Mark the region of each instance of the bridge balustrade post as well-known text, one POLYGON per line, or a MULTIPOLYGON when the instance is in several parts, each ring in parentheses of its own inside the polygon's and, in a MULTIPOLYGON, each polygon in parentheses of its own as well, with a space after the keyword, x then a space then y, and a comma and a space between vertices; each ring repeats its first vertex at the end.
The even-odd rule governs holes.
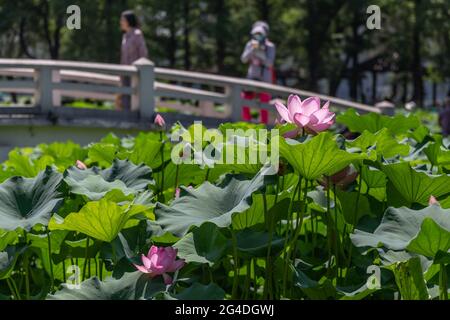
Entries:
POLYGON ((155 104, 154 83, 155 79, 154 70, 154 63, 149 60, 144 58, 141 58, 133 63, 137 69, 137 73, 132 78, 132 87, 134 88, 134 92, 131 99, 131 110, 139 111, 140 117, 146 119, 150 119, 153 115, 155 111, 155 104))
POLYGON ((242 103, 241 97, 242 87, 238 85, 231 85, 226 88, 226 93, 228 96, 228 101, 229 101, 228 105, 231 111, 231 115, 230 116, 232 121, 241 121, 242 103))
POLYGON ((36 68, 34 72, 35 90, 34 95, 35 101, 35 105, 40 107, 42 111, 50 111, 53 106, 53 83, 52 76, 53 78, 52 68, 48 66, 41 66, 36 68))

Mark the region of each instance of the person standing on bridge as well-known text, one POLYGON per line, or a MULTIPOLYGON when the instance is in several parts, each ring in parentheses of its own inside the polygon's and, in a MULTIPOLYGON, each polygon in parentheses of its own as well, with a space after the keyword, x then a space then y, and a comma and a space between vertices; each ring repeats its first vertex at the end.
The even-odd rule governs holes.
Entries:
MULTIPOLYGON (((258 21, 253 24, 251 32, 251 38, 247 43, 241 56, 241 61, 244 63, 249 64, 247 75, 248 79, 266 82, 270 83, 274 83, 274 66, 276 49, 275 46, 268 38, 269 27, 267 23, 262 21, 258 21)), ((265 103, 269 102, 271 98, 270 94, 266 93, 260 93, 259 98, 260 102, 265 103)), ((245 106, 243 108, 243 119, 249 121, 251 120, 250 108, 245 106)), ((261 122, 266 123, 268 122, 268 114, 267 110, 260 109, 261 122)), ((255 98, 255 93, 251 92, 243 92, 243 98, 246 99, 251 100, 255 98)))
MULTIPOLYGON (((143 34, 139 27, 139 22, 137 17, 133 11, 128 10, 121 13, 120 23, 120 27, 123 34, 121 46, 120 63, 126 65, 130 65, 137 60, 141 58, 148 58, 148 52, 143 34)), ((117 110, 129 110, 131 106, 131 97, 128 95, 120 95, 116 103, 117 110)), ((122 86, 130 86, 132 80, 127 75, 120 78, 122 86)))

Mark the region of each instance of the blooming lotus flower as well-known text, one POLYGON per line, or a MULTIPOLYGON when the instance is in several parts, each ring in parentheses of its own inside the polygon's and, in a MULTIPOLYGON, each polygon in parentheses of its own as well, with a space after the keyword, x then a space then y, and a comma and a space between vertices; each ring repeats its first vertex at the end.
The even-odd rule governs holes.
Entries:
POLYGON ((149 251, 147 255, 142 254, 141 258, 143 265, 133 265, 140 271, 148 274, 152 277, 155 277, 162 274, 165 284, 167 285, 172 283, 172 278, 166 273, 170 272, 174 272, 182 268, 185 264, 184 259, 176 260, 178 250, 171 247, 162 247, 152 246, 149 251))
POLYGON ((429 199, 429 203, 430 207, 432 205, 440 205, 439 201, 433 196, 431 195, 429 199))
POLYGON ((162 127, 166 126, 165 125, 165 121, 163 117, 159 114, 157 114, 154 120, 154 122, 157 126, 162 127))
POLYGON ((87 168, 86 164, 79 160, 77 160, 76 163, 76 167, 81 170, 86 170, 87 168))
MULTIPOLYGON (((280 102, 276 102, 275 106, 282 120, 287 123, 294 123, 300 128, 304 128, 311 132, 316 133, 326 130, 334 123, 335 114, 329 111, 330 102, 326 102, 322 108, 320 98, 316 97, 312 97, 308 98, 303 101, 296 95, 290 95, 288 99, 287 107, 280 102)), ((286 134, 291 136, 296 133, 293 131, 286 134)))

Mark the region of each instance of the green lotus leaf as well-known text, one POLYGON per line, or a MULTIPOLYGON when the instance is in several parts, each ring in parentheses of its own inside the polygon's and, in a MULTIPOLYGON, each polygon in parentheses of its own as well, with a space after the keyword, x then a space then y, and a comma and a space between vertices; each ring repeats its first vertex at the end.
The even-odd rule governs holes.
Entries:
POLYGON ((359 196, 357 192, 345 192, 338 190, 336 190, 337 197, 346 223, 356 226, 360 218, 371 213, 369 200, 365 195, 359 194, 359 196))
POLYGON ((87 163, 97 163, 101 167, 107 167, 111 165, 115 157, 117 149, 115 145, 107 143, 97 143, 90 145, 88 152, 88 156, 87 163))
POLYGON ((10 231, 0 230, 0 251, 2 251, 9 245, 16 241, 16 240, 18 236, 16 232, 14 231, 10 231))
POLYGON ((345 288, 335 287, 330 279, 326 278, 322 278, 320 281, 316 281, 310 278, 303 272, 297 267, 294 271, 294 285, 301 289, 308 297, 314 300, 341 299, 339 300, 360 300, 364 298, 379 289, 369 289, 366 284, 358 288, 345 288))
POLYGON ((383 128, 387 128, 394 135, 406 133, 411 129, 414 129, 420 126, 420 120, 415 116, 405 116, 401 114, 398 114, 392 117, 375 113, 368 113, 364 115, 359 115, 355 110, 350 108, 344 113, 337 116, 336 122, 345 125, 352 132, 362 133, 366 130, 372 133, 375 133, 383 128))
POLYGON ((92 200, 98 200, 102 198, 109 192, 113 190, 120 190, 126 196, 145 190, 149 184, 153 183, 151 176, 151 169, 144 165, 137 166, 129 161, 115 159, 111 167, 103 170, 94 167, 84 170, 79 169, 74 166, 70 167, 64 174, 64 180, 68 185, 72 193, 83 195, 92 200))
POLYGON ((176 299, 183 300, 223 300, 225 297, 225 291, 216 284, 215 283, 211 283, 207 285, 204 285, 200 283, 196 282, 190 287, 185 289, 180 293, 174 296, 176 299))
POLYGON ((0 185, 0 229, 7 230, 14 230, 18 228, 22 228, 28 231, 36 224, 47 225, 52 213, 55 212, 62 200, 61 194, 58 190, 63 176, 50 167, 48 167, 34 178, 12 177, 0 185))
POLYGON ((437 205, 433 205, 421 210, 413 210, 405 207, 399 208, 388 208, 385 213, 379 226, 371 233, 356 229, 354 233, 350 236, 353 244, 358 247, 369 247, 376 248, 382 246, 388 249, 395 250, 405 250, 409 249, 411 244, 411 251, 417 251, 429 253, 433 251, 445 248, 448 244, 448 233, 450 230, 450 210, 443 209, 437 205), (427 242, 438 242, 441 240, 442 244, 437 243, 432 245, 427 242), (428 221, 423 224, 424 220, 433 220, 432 224, 428 221), (427 240, 423 238, 428 236, 431 238, 427 240))
POLYGON ((421 262, 419 257, 413 257, 407 261, 394 264, 390 267, 394 274, 396 282, 400 292, 402 300, 428 300, 429 296, 424 277, 424 272, 422 269, 421 262))
POLYGON ((431 195, 438 197, 450 193, 450 176, 445 174, 439 175, 431 175, 425 172, 421 172, 414 169, 406 162, 383 165, 381 169, 386 175, 399 194, 407 201, 406 205, 410 205, 413 203, 418 203, 423 205, 427 205, 431 195))
POLYGON ((285 239, 275 235, 273 235, 271 242, 270 241, 270 235, 266 232, 254 231, 250 229, 245 230, 239 231, 236 235, 237 245, 239 252, 243 255, 247 257, 266 257, 268 248, 270 242, 271 244, 271 256, 276 255, 284 246, 285 239))
POLYGON ((199 227, 194 229, 191 233, 188 234, 175 244, 174 247, 178 248, 178 256, 184 259, 188 262, 207 263, 211 265, 220 260, 223 256, 229 245, 229 240, 223 235, 215 224, 208 222, 206 222, 199 227))
MULTIPOLYGON (((126 158, 135 164, 139 164, 143 163, 153 169, 155 169, 162 165, 162 161, 161 154, 162 144, 159 140, 159 136, 156 138, 153 133, 141 133, 134 139, 134 145, 130 148, 124 150, 118 154, 118 157, 122 159, 126 158)), ((169 145, 166 143, 164 150, 164 156, 165 160, 170 159, 169 145)))
POLYGON ((20 149, 16 148, 8 153, 8 160, 4 162, 7 169, 8 177, 16 176, 29 177, 34 177, 40 172, 44 170, 47 166, 51 166, 54 162, 53 158, 47 155, 45 156, 37 157, 32 155, 32 151, 27 149, 20 149))
POLYGON ((125 206, 120 206, 113 202, 103 199, 99 201, 88 202, 79 212, 71 213, 63 219, 57 215, 53 217, 49 224, 49 228, 52 230, 64 230, 81 232, 93 238, 107 242, 111 242, 115 238, 125 225, 127 221, 131 216, 129 208, 125 206))
POLYGON ((419 232, 416 237, 411 240, 407 247, 407 250, 429 257, 434 258, 438 252, 448 252, 450 248, 450 228, 448 229, 443 228, 433 220, 427 217, 423 221, 419 232))
POLYGON ((165 230, 178 236, 182 236, 186 234, 191 226, 199 226, 205 222, 211 222, 215 224, 219 227, 228 227, 232 221, 232 216, 236 213, 242 212, 249 208, 251 204, 251 198, 253 193, 260 190, 274 178, 265 174, 272 172, 272 167, 266 166, 252 179, 248 180, 241 176, 237 175, 227 175, 223 181, 217 186, 207 182, 203 183, 200 187, 192 190, 183 187, 185 194, 179 198, 174 200, 169 206, 159 203, 156 204, 155 212, 158 223, 163 226, 165 230))
POLYGON ((381 171, 368 166, 362 166, 360 174, 361 174, 361 179, 364 181, 368 188, 385 188, 386 186, 387 178, 386 180, 386 175, 381 171))
POLYGON ((119 279, 109 278, 101 282, 96 276, 83 282, 77 287, 75 283, 73 287, 63 284, 63 288, 54 294, 47 297, 47 300, 133 300, 150 299, 156 294, 166 289, 161 277, 155 278, 151 278, 146 274, 137 272, 126 273, 119 279))
POLYGON ((347 146, 354 148, 358 148, 365 152, 370 149, 376 150, 377 155, 382 156, 385 158, 391 158, 399 155, 404 156, 408 155, 410 151, 410 146, 406 144, 399 143, 391 134, 387 128, 383 128, 375 133, 372 133, 366 130, 357 138, 352 141, 347 141, 347 146))
POLYGON ((37 147, 40 151, 43 156, 50 156, 54 160, 54 164, 60 168, 65 168, 69 167, 74 164, 78 160, 82 160, 86 158, 87 154, 87 150, 83 148, 79 145, 71 141, 63 142, 56 142, 49 144, 41 144, 37 147))
POLYGON ((17 260, 20 254, 21 254, 25 251, 26 247, 27 246, 19 245, 17 246, 9 246, 4 250, 6 251, 0 251, 0 280, 5 279, 9 277, 13 271, 17 260))
POLYGON ((292 166, 297 173, 309 180, 314 180, 319 178, 323 175, 331 175, 341 170, 354 161, 366 159, 368 158, 367 154, 350 153, 339 148, 336 143, 332 134, 328 132, 323 132, 315 137, 303 143, 297 143, 296 141, 287 139, 280 139, 280 155, 284 157, 292 166))
POLYGON ((262 166, 270 157, 269 153, 270 149, 269 145, 256 139, 258 132, 254 131, 255 136, 243 136, 235 135, 226 137, 232 141, 226 141, 218 147, 221 151, 219 160, 220 158, 225 164, 215 164, 218 168, 222 168, 232 172, 240 173, 255 174, 260 170, 262 166), (262 153, 263 154, 267 155, 267 158, 261 158, 262 153))
POLYGON ((449 165, 450 163, 450 150, 447 149, 443 146, 442 141, 442 136, 434 135, 433 137, 435 141, 436 142, 430 142, 427 147, 423 150, 432 165, 436 166, 441 165, 449 165))

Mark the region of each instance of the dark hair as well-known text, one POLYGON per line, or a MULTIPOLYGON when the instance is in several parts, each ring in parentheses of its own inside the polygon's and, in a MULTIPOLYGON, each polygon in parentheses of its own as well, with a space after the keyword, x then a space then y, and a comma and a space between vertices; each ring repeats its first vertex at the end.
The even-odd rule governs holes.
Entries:
POLYGON ((137 28, 139 26, 139 22, 137 17, 133 11, 132 10, 128 10, 123 12, 122 11, 121 17, 123 17, 128 22, 129 26, 133 28, 137 28))

